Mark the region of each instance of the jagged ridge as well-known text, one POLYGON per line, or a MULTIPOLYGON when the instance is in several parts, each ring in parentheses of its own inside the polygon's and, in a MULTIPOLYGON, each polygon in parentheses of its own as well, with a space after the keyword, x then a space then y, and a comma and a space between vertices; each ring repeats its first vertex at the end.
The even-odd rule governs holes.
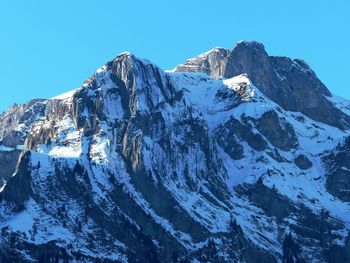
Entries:
MULTIPOLYGON (((7 183, 1 193, 1 245, 5 259, 20 260, 58 258, 85 261, 104 261, 176 262, 178 258, 190 261, 198 260, 217 262, 274 262, 293 259, 317 262, 348 261, 350 207, 345 192, 349 190, 348 184, 339 184, 339 178, 348 178, 346 173, 333 172, 349 169, 339 153, 347 154, 346 112, 341 112, 349 103, 344 100, 330 98, 325 105, 332 108, 345 122, 322 120, 303 110, 301 101, 286 106, 270 94, 268 88, 279 93, 279 86, 270 87, 263 83, 279 85, 282 91, 289 82, 299 81, 314 85, 315 75, 304 63, 290 60, 268 57, 261 44, 241 42, 233 51, 216 49, 191 62, 190 70, 208 73, 164 72, 156 66, 129 53, 123 53, 102 67, 77 90, 46 101, 44 115, 28 125, 28 132, 15 174, 7 183), (276 82, 275 75, 268 75, 278 65, 287 80, 276 82), (284 72, 289 62, 295 69, 284 72), (295 75, 289 76, 293 70, 299 71, 295 75)), ((324 106, 320 95, 331 95, 318 84, 309 91, 324 106)), ((178 66, 175 71, 187 71, 186 66, 178 66)), ((293 90, 296 99, 299 95, 298 90, 293 90)))

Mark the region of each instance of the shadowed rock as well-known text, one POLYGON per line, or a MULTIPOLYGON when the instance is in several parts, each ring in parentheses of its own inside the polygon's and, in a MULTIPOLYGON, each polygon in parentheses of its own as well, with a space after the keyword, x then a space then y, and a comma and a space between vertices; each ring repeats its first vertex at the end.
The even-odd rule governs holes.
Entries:
POLYGON ((317 77, 310 67, 303 60, 297 59, 292 59, 285 57, 269 56, 266 51, 263 44, 253 41, 249 42, 241 41, 232 50, 222 49, 215 49, 188 61, 186 63, 175 68, 175 71, 182 72, 188 71, 195 72, 204 72, 216 78, 224 77, 229 78, 246 73, 257 87, 269 98, 286 110, 301 112, 312 119, 343 129, 348 129, 350 126, 350 117, 346 115, 336 108, 326 99, 332 95, 326 87, 317 77))
POLYGON ((301 154, 296 157, 294 161, 297 166, 301 169, 304 170, 308 169, 312 167, 312 163, 311 162, 305 155, 301 154))

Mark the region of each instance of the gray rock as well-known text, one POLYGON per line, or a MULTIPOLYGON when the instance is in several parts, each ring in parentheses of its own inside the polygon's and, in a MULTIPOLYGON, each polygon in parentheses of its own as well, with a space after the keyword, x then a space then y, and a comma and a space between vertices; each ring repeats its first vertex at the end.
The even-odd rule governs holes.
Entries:
POLYGON ((223 48, 214 48, 208 52, 201 55, 195 58, 187 60, 184 64, 177 66, 174 70, 177 72, 202 72, 212 76, 216 78, 221 78, 224 74, 228 57, 230 53, 230 50, 223 48))
POLYGON ((222 77, 229 78, 242 74, 248 74, 254 85, 256 85, 266 96, 286 110, 301 112, 312 119, 343 129, 350 128, 350 117, 345 114, 335 107, 325 98, 332 96, 330 92, 306 63, 299 59, 292 60, 291 58, 269 56, 262 44, 254 41, 251 42, 241 41, 231 50, 220 49, 219 51, 206 53, 175 68, 175 71, 182 72, 190 71, 193 72, 203 72, 218 78, 222 77), (219 54, 215 56, 213 54, 219 54), (221 59, 217 61, 213 60, 221 59))
MULTIPOLYGON (((20 123, 25 123, 26 131, 21 142, 25 146, 21 154, 10 151, 0 156, 9 162, 7 173, 18 167, 0 194, 1 223, 0 251, 3 256, 0 260, 18 262, 25 260, 24 253, 39 261, 47 260, 109 262, 121 261, 156 262, 200 261, 205 262, 287 262, 286 254, 291 253, 300 260, 326 262, 348 262, 349 239, 344 236, 349 222, 330 207, 328 203, 347 208, 346 197, 348 173, 339 170, 347 171, 350 148, 347 141, 332 149, 332 136, 341 138, 347 133, 334 128, 331 134, 323 124, 316 125, 301 113, 295 114, 285 111, 260 94, 254 99, 242 100, 240 92, 223 85, 222 81, 198 74, 180 74, 166 73, 148 61, 140 59, 128 53, 123 53, 108 63, 91 77, 67 100, 55 99, 33 104, 30 111, 39 113, 27 115, 28 123, 18 119, 27 110, 14 109, 12 117, 2 117, 3 124, 2 133, 8 147, 17 143, 13 132, 20 123), (304 191, 303 187, 322 189, 323 181, 313 177, 312 170, 300 170, 310 165, 302 155, 310 156, 321 165, 321 155, 327 167, 327 190, 339 200, 315 191, 304 191), (325 142, 328 135, 330 150, 313 155, 302 142, 308 141, 314 148, 325 142), (31 222, 16 230, 12 219, 32 217, 31 222), (195 98, 198 94, 210 97, 207 105, 195 98), (286 237, 292 237, 294 250, 285 245, 286 237), (305 179, 305 186, 293 180, 305 179), (300 155, 293 161, 297 149, 300 155), (10 119, 17 119, 13 125, 10 119)), ((251 77, 264 86, 263 92, 294 109, 311 106, 317 110, 319 96, 311 100, 297 97, 303 92, 296 89, 295 94, 284 84, 274 87, 269 84, 285 81, 270 73, 278 70, 290 83, 303 84, 307 75, 312 83, 318 81, 303 61, 269 57, 261 44, 242 42, 232 51, 221 49, 215 50, 187 63, 176 70, 203 71, 218 78, 223 74, 235 74, 241 71, 250 71, 251 77), (292 96, 291 101, 286 101, 284 92, 292 96)), ((312 90, 327 96, 327 91, 319 82, 312 90)))
POLYGON ((310 169, 312 167, 312 163, 305 155, 301 154, 302 155, 298 155, 294 160, 295 163, 299 168, 303 170, 310 169))
POLYGON ((34 99, 22 105, 15 104, 6 111, 0 115, 0 147, 3 146, 6 150, 0 150, 0 181, 6 182, 15 171, 15 170, 20 153, 32 124, 44 115, 45 107, 45 100, 39 99, 34 99))
POLYGON ((342 200, 349 202, 350 200, 350 140, 348 137, 344 143, 338 145, 338 147, 331 153, 325 156, 324 159, 327 169, 327 182, 326 186, 328 191, 342 200))
POLYGON ((289 151, 287 150, 295 149, 298 145, 298 141, 293 128, 291 124, 288 123, 284 120, 279 118, 277 113, 274 111, 269 111, 264 113, 258 121, 257 128, 260 132, 260 133, 264 135, 272 145, 282 150, 289 151))
POLYGON ((36 120, 44 115, 45 105, 45 100, 41 99, 34 99, 24 104, 20 105, 15 104, 2 114, 0 116, 0 142, 2 145, 15 148, 18 145, 23 145, 27 135, 27 133, 31 126, 36 120))

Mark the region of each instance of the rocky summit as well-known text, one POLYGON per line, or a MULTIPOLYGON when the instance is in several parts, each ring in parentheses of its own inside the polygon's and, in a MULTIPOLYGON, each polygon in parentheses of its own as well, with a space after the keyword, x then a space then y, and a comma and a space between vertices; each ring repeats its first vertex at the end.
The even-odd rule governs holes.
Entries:
POLYGON ((126 52, 119 55, 100 68, 77 89, 47 100, 35 99, 23 105, 14 105, 0 117, 0 262, 245 262, 249 263, 350 262, 350 102, 332 94, 303 60, 269 56, 261 43, 242 41, 232 49, 216 48, 187 61, 173 70, 163 71, 152 63, 126 52))

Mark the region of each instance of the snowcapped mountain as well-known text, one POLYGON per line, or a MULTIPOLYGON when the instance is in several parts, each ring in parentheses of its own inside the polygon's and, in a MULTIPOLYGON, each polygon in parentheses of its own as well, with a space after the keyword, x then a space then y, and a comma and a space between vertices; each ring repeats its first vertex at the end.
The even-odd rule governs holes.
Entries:
POLYGON ((149 61, 140 59, 129 53, 123 53, 97 70, 80 88, 48 100, 34 100, 24 105, 12 107, 0 117, 0 161, 2 185, 0 198, 1 262, 49 262, 60 259, 66 262, 350 262, 350 102, 331 94, 305 62, 284 57, 272 57, 267 54, 262 44, 255 42, 239 42, 234 49, 216 48, 184 63, 171 71, 163 71, 149 61))

